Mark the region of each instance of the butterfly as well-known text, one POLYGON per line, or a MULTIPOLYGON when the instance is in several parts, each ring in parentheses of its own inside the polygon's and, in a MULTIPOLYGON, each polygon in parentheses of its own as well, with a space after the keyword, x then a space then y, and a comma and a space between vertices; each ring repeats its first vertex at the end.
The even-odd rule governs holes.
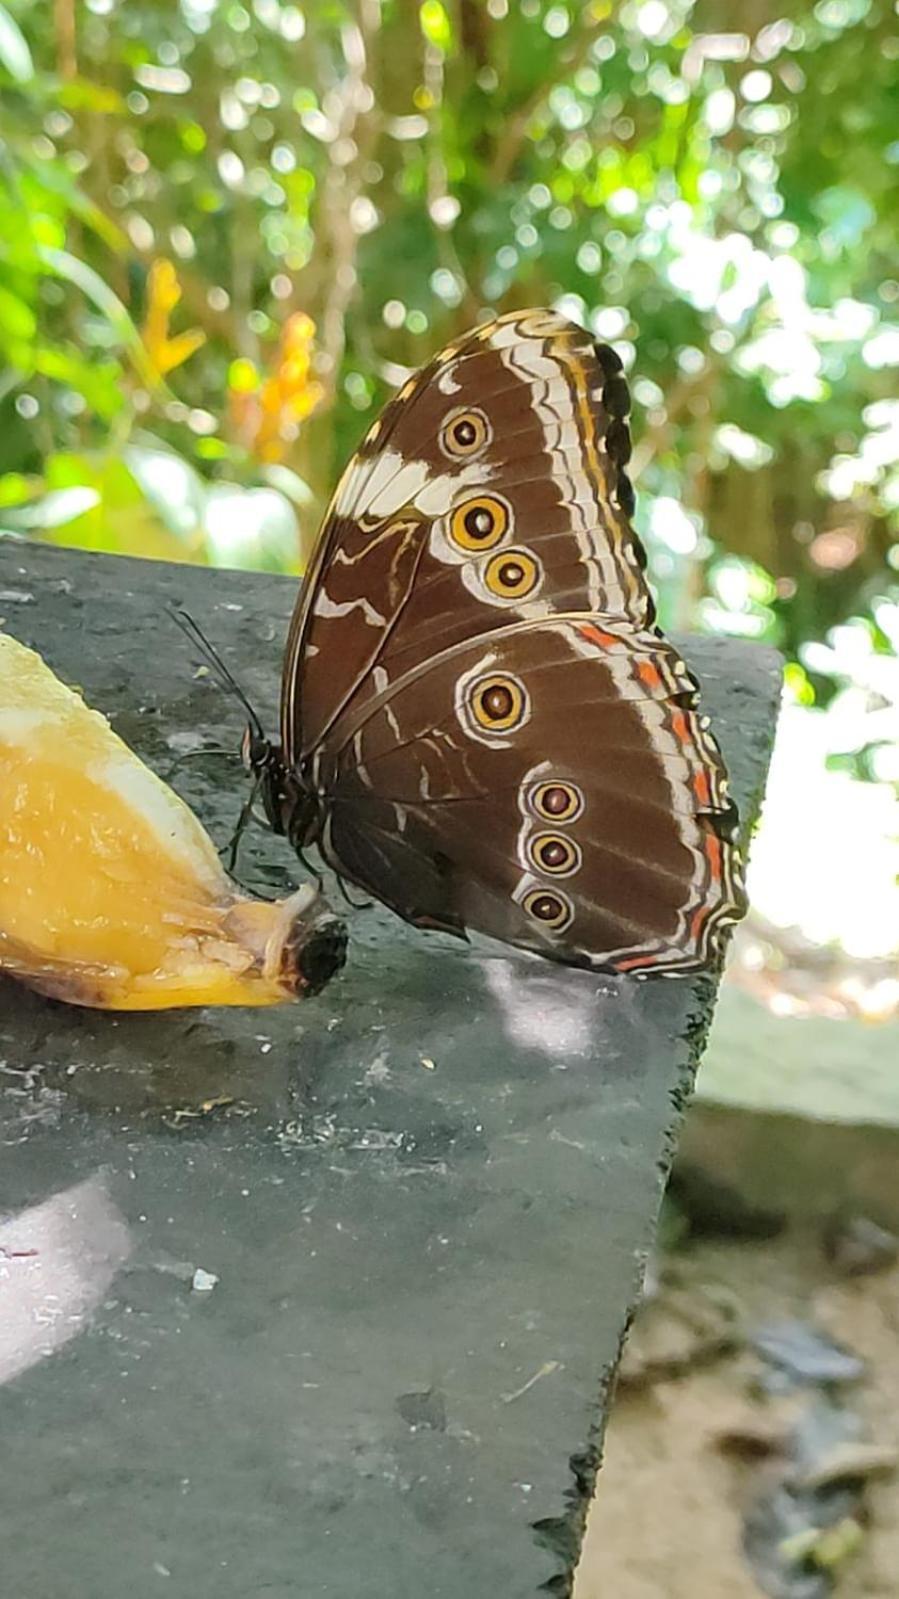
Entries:
POLYGON ((629 392, 617 352, 551 310, 502 315, 450 345, 403 386, 372 426, 338 482, 290 626, 283 671, 280 746, 267 743, 257 726, 248 728, 243 756, 259 782, 268 820, 300 853, 312 844, 334 870, 416 926, 464 936, 471 929, 568 964, 639 975, 692 971, 718 959, 724 929, 745 911, 736 815, 720 750, 697 706, 698 684, 656 624, 642 548, 631 524, 629 392))

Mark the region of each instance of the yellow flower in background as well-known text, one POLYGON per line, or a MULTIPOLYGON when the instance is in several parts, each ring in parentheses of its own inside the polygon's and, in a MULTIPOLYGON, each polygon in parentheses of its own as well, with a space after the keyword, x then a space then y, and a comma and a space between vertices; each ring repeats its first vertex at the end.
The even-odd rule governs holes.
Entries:
POLYGON ((315 323, 305 313, 294 313, 285 323, 270 374, 262 380, 251 362, 242 359, 233 363, 229 375, 230 410, 243 444, 261 462, 274 463, 282 460, 296 436, 299 426, 315 409, 322 397, 322 388, 312 375, 315 323))
POLYGON ((194 329, 172 336, 170 332, 171 315, 181 300, 182 292, 174 265, 162 257, 152 263, 147 282, 147 309, 141 335, 150 362, 160 379, 185 362, 205 343, 206 335, 201 329, 194 329))

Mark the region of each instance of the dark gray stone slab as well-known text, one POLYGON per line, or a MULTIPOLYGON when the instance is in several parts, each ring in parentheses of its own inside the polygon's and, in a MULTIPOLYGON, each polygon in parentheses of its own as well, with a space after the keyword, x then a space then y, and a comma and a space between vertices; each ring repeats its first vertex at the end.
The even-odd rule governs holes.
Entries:
MULTIPOLYGON (((418 1594, 513 1599, 568 1593, 620 1344, 638 1289, 678 1120, 711 1014, 715 981, 619 982, 409 930, 380 909, 352 911, 348 970, 320 998, 280 1010, 113 1016, 72 1010, 0 984, 0 1216, 18 1215, 16 1247, 43 1227, 41 1256, 0 1260, 0 1290, 12 1315, 30 1313, 37 1341, 61 1346, 0 1388, 4 1464, 0 1489, 3 1591, 16 1599, 152 1599, 167 1592, 195 1599, 418 1599, 418 1594), (195 1266, 219 1276, 211 1294, 190 1290, 195 1266)), ((118 731, 162 774, 188 746, 238 743, 241 715, 196 664, 163 608, 167 598, 187 603, 273 723, 281 644, 295 586, 288 581, 0 545, 0 616, 111 717, 118 731)), ((685 653, 700 675, 745 816, 753 815, 762 789, 780 676, 773 654, 741 645, 691 638, 685 653)), ((217 837, 225 837, 244 791, 239 770, 213 758, 184 764, 176 780, 217 837)), ((255 834, 243 875, 263 887, 281 887, 295 866, 282 842, 255 834)))

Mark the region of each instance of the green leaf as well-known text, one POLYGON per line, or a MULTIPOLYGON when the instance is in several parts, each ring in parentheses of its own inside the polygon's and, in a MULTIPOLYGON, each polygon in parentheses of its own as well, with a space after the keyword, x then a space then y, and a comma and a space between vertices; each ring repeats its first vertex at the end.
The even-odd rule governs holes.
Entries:
POLYGON ((159 389, 159 379, 146 353, 138 330, 122 302, 94 269, 68 252, 60 249, 43 247, 39 251, 40 258, 49 271, 80 289, 106 320, 119 341, 128 352, 142 381, 151 389, 159 389))
POLYGON ((87 361, 71 349, 40 345, 35 355, 34 368, 44 376, 79 393, 93 412, 104 421, 109 422, 119 415, 125 403, 125 395, 122 388, 122 367, 115 361, 87 361))
POLYGON ((17 295, 0 285, 0 338, 4 343, 9 339, 28 341, 34 338, 37 326, 35 314, 29 305, 17 295))
POLYGON ((29 46, 18 24, 5 7, 0 4, 0 61, 11 77, 20 83, 28 82, 34 78, 34 65, 29 46))
POLYGON ((123 253, 128 246, 127 236, 75 183, 66 169, 59 162, 42 160, 29 163, 29 173, 43 190, 64 201, 67 207, 115 252, 123 253))
POLYGON ((180 538, 189 539, 196 535, 201 524, 206 502, 206 486, 196 471, 180 456, 163 445, 157 447, 134 444, 124 451, 124 460, 148 503, 166 527, 180 538))
POLYGON ((23 474, 15 472, 10 472, 0 476, 0 507, 11 507, 24 504, 34 495, 38 480, 30 479, 23 474))
MULTIPOLYGON (((61 525, 41 530, 42 540, 64 546, 178 561, 203 561, 205 556, 199 531, 187 536, 169 530, 161 521, 155 506, 149 503, 133 473, 117 451, 92 453, 59 453, 46 460, 46 485, 57 494, 46 497, 65 507, 65 495, 81 495, 84 510, 61 525)), ((15 526, 15 511, 4 517, 4 524, 15 526)), ((73 497, 68 499, 70 508, 78 503, 73 497)))
POLYGON ((95 489, 82 485, 48 492, 39 499, 27 505, 20 504, 18 508, 7 516, 7 521, 18 529, 33 532, 44 532, 54 530, 94 509, 100 502, 100 496, 95 489))

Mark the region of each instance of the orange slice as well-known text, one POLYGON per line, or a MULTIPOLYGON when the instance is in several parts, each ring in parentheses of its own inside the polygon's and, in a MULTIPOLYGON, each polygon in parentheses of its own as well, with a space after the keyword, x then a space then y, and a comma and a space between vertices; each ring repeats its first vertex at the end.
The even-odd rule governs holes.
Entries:
POLYGON ((317 990, 344 961, 345 930, 310 885, 280 902, 255 901, 239 890, 224 871, 210 838, 187 805, 124 744, 101 715, 57 679, 38 654, 0 632, 0 968, 47 995, 76 1004, 114 1009, 148 1009, 204 1005, 270 1005, 317 990))

